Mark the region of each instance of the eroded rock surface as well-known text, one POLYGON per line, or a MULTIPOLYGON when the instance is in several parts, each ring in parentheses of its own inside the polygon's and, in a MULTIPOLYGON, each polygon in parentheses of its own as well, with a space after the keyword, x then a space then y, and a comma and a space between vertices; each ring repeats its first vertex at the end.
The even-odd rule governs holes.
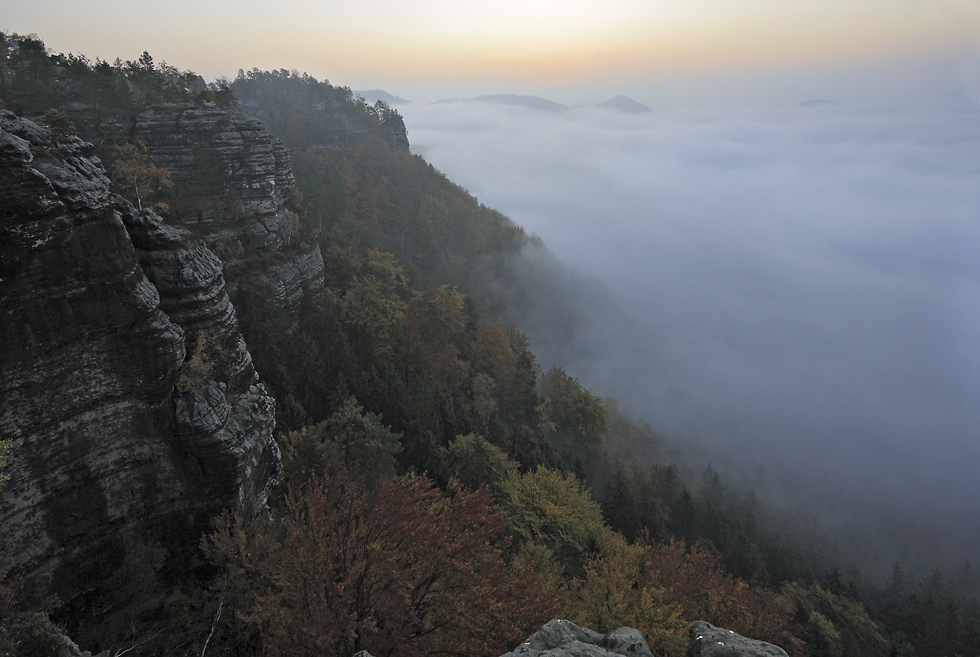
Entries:
POLYGON ((642 657, 654 657, 640 631, 630 628, 620 628, 606 635, 576 625, 570 621, 557 619, 548 622, 541 629, 512 651, 502 657, 612 657, 619 656, 642 657))
POLYGON ((26 556, 25 586, 41 597, 53 592, 67 605, 105 581, 133 547, 156 542, 168 549, 171 569, 185 568, 211 518, 224 507, 252 516, 262 508, 279 472, 279 452, 272 437, 275 403, 259 382, 224 288, 220 262, 202 245, 164 224, 150 211, 138 212, 111 192, 99 159, 86 155, 90 147, 75 136, 53 143, 45 128, 0 110, 0 435, 13 441, 8 484, 0 493, 0 523, 7 528, 9 544, 26 556), (205 366, 190 367, 202 343, 205 366))
POLYGON ((766 642, 746 638, 732 631, 717 627, 705 621, 695 621, 690 625, 689 630, 691 640, 687 652, 687 657, 787 657, 787 653, 780 647, 766 642))

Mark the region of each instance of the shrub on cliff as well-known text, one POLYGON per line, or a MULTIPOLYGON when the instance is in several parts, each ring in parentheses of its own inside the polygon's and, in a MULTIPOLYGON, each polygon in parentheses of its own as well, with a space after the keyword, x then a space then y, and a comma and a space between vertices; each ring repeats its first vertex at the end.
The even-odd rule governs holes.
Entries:
POLYGON ((134 143, 125 144, 113 148, 113 161, 109 168, 114 190, 141 210, 145 202, 159 212, 166 212, 169 207, 165 200, 174 187, 170 172, 154 164, 148 155, 146 145, 138 141, 134 143))
POLYGON ((210 378, 214 365, 212 360, 214 352, 220 352, 220 347, 213 338, 208 338, 203 332, 198 334, 194 350, 188 356, 180 368, 175 386, 179 392, 185 393, 197 386, 207 382, 210 378))
POLYGON ((60 141, 77 134, 77 128, 69 116, 63 112, 52 109, 47 112, 41 117, 41 121, 47 125, 49 130, 49 137, 54 141, 60 141))

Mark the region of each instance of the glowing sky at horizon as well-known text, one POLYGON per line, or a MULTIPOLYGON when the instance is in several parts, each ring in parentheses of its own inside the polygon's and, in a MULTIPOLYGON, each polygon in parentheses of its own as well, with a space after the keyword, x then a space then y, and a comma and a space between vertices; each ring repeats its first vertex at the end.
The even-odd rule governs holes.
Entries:
POLYGON ((95 0, 82 4, 61 0, 3 1, 0 30, 38 34, 53 51, 83 53, 90 57, 136 59, 143 50, 181 69, 192 69, 210 78, 235 75, 238 68, 295 69, 360 89, 389 84, 393 80, 433 83, 463 80, 554 87, 613 77, 637 77, 705 72, 840 64, 844 61, 872 61, 924 56, 970 47, 980 34, 980 3, 958 0, 825 0, 819 3, 789 0, 497 0, 491 3, 454 0, 371 0, 328 2, 285 0, 274 5, 256 0, 176 0, 165 4, 115 0, 95 0))

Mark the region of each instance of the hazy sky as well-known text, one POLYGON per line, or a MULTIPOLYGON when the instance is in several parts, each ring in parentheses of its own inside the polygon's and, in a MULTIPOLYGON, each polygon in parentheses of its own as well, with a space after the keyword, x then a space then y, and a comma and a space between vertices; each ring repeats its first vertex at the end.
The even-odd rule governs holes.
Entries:
MULTIPOLYGON (((39 34, 54 51, 135 60, 143 50, 182 69, 192 69, 210 78, 235 75, 239 68, 292 68, 356 89, 382 88, 416 101, 479 93, 549 90, 556 100, 573 101, 585 86, 609 85, 628 95, 644 96, 651 80, 669 81, 682 76, 754 71, 813 71, 841 67, 856 70, 921 61, 960 61, 980 34, 980 4, 972 0, 675 0, 480 0, 347 0, 341 1, 175 0, 165 3, 136 0, 93 0, 83 3, 64 0, 0 0, 0 30, 39 34)), ((656 99, 649 96, 637 98, 652 105, 656 99)), ((980 76, 965 72, 980 87, 980 76)))

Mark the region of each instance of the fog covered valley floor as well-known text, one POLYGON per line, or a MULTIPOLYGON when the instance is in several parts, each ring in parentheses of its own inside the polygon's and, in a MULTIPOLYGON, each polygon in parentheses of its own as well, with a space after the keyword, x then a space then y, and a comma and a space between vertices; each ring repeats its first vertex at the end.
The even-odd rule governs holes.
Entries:
POLYGON ((560 263, 528 247, 514 269, 540 273, 541 291, 510 311, 544 362, 561 364, 601 395, 609 395, 663 435, 685 445, 700 444, 698 462, 708 462, 794 514, 812 515, 867 567, 885 575, 895 560, 958 566, 975 556, 979 525, 961 519, 980 517, 980 493, 973 465, 980 460, 976 391, 980 389, 979 265, 977 259, 980 166, 973 155, 980 138, 980 112, 974 105, 927 102, 918 105, 825 102, 710 109, 674 108, 636 116, 586 107, 554 113, 482 103, 401 104, 414 149, 481 199, 541 238, 560 263))

